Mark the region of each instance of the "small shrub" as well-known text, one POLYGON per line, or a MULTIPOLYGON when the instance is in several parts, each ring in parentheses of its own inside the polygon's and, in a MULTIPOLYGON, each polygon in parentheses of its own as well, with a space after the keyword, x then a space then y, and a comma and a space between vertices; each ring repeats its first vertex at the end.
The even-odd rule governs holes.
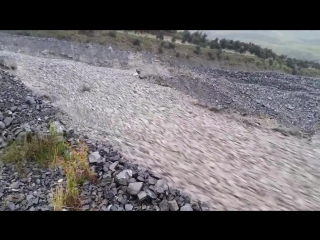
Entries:
POLYGON ((178 58, 180 57, 180 53, 178 51, 175 56, 178 58))
POLYGON ((175 44, 174 44, 170 42, 168 44, 168 48, 170 49, 174 49, 175 48, 175 44))
POLYGON ((196 54, 200 54, 201 52, 201 47, 200 46, 196 46, 194 51, 192 51, 196 54))
POLYGON ((138 39, 134 39, 133 41, 133 45, 138 46, 140 46, 140 40, 138 39))
POLYGON ((174 43, 176 42, 176 37, 172 37, 171 41, 174 43))
POLYGON ((113 38, 116 38, 117 34, 117 32, 115 31, 111 31, 108 33, 108 37, 109 36, 113 38))
POLYGON ((273 64, 273 60, 271 59, 269 59, 269 65, 272 66, 273 64))
POLYGON ((214 54, 212 52, 208 52, 209 59, 214 60, 215 60, 214 54))
POLYGON ((229 61, 230 60, 230 56, 226 55, 225 58, 225 60, 229 61))
POLYGON ((63 156, 65 151, 67 147, 63 140, 61 142, 61 138, 51 126, 50 134, 44 135, 38 135, 27 134, 24 139, 14 141, 5 149, 1 156, 4 162, 9 162, 19 164, 26 160, 32 161, 36 162, 42 166, 46 166, 52 162, 59 156, 63 156))
POLYGON ((158 49, 158 53, 161 54, 163 53, 163 48, 160 46, 158 49))
POLYGON ((186 58, 189 59, 190 57, 189 53, 188 55, 187 53, 186 58))

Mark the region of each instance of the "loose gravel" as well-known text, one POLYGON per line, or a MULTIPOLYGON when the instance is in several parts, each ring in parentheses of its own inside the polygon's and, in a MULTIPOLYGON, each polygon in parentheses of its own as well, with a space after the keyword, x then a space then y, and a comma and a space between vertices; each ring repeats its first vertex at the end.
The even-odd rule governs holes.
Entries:
MULTIPOLYGON (((159 176, 150 171, 128 162, 116 151, 112 147, 87 139, 82 139, 89 148, 90 153, 88 159, 91 167, 98 177, 98 183, 85 182, 80 188, 81 210, 86 211, 184 211, 205 211, 209 210, 208 204, 200 202, 192 202, 189 195, 169 187, 165 181, 159 176)), ((1 86, 0 99, 0 135, 0 151, 4 149, 11 140, 25 137, 28 132, 34 134, 49 133, 49 121, 54 121, 57 131, 65 134, 68 142, 71 146, 76 147, 79 140, 73 129, 66 129, 56 118, 58 111, 50 103, 35 95, 23 85, 17 77, 0 70, 0 82, 1 86)), ((0 211, 53 211, 52 201, 54 192, 57 186, 66 184, 66 177, 64 171, 61 167, 55 169, 41 168, 38 164, 27 161, 23 162, 19 169, 16 165, 8 163, 4 164, 0 158, 0 211)), ((75 209, 63 208, 63 211, 71 211, 75 209)))
MULTIPOLYGON (((197 83, 190 82, 183 84, 182 80, 177 78, 164 80, 169 84, 179 90, 154 84, 147 79, 143 79, 133 76, 135 69, 122 70, 91 66, 84 63, 61 59, 49 59, 2 51, 1 55, 9 56, 16 59, 18 67, 15 72, 29 88, 40 95, 44 95, 53 101, 54 106, 62 110, 67 114, 58 117, 67 126, 95 140, 108 140, 108 144, 121 153, 121 157, 146 168, 149 175, 142 178, 139 174, 126 186, 130 194, 137 193, 137 199, 145 199, 149 192, 138 184, 130 184, 144 180, 150 190, 156 192, 152 187, 155 180, 149 180, 150 171, 162 177, 172 187, 184 190, 194 198, 208 203, 213 209, 262 210, 318 210, 320 206, 320 191, 319 182, 320 172, 318 142, 290 136, 286 137, 263 127, 253 127, 242 124, 226 114, 216 113, 194 105, 191 98, 181 93, 185 93, 210 105, 221 103, 223 108, 229 106, 237 108, 244 113, 251 114, 271 115, 283 124, 291 123, 312 135, 316 130, 318 100, 316 96, 317 86, 315 79, 303 78, 271 73, 255 73, 231 72, 198 68, 191 69, 191 75, 197 83), (304 121, 308 107, 314 117, 309 122, 304 121), (305 103, 300 103, 295 97, 305 95, 305 103), (267 87, 282 78, 287 81, 267 87), (205 83, 199 83, 201 78, 205 83), (313 102, 317 104, 307 104, 313 102)), ((120 173, 114 175, 116 181, 127 181, 126 176, 131 177, 129 172, 120 172, 127 169, 120 162, 106 160, 110 165, 108 170, 120 173)), ((171 198, 166 197, 166 201, 159 197, 159 208, 163 210, 178 208, 171 198)), ((111 206, 112 210, 121 209, 135 209, 135 204, 130 205, 111 206)), ((183 206, 175 199, 180 210, 190 210, 190 206, 183 206)), ((116 185, 111 191, 115 194, 115 190, 125 192, 116 185)), ((98 174, 106 175, 110 173, 97 170, 98 174)), ((99 159, 97 152, 91 159, 99 159)), ((192 210, 199 209, 194 204, 192 210)), ((202 209, 209 209, 203 204, 202 209)), ((99 196, 98 189, 95 196, 99 196)), ((164 190, 165 185, 160 184, 164 190)))

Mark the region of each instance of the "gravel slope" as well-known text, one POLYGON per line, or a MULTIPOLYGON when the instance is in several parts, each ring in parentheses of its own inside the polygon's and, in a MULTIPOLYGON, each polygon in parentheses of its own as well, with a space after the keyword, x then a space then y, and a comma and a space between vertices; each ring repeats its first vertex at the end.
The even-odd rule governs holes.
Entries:
POLYGON ((62 116, 67 126, 83 131, 93 139, 108 139, 111 144, 117 146, 125 157, 146 166, 164 177, 170 184, 184 189, 195 197, 208 202, 214 209, 260 209, 267 210, 320 209, 320 189, 319 185, 320 169, 319 162, 320 152, 316 147, 316 143, 301 139, 283 136, 265 129, 247 127, 224 114, 217 114, 191 104, 191 99, 172 89, 153 84, 132 76, 132 70, 121 70, 90 66, 83 63, 64 60, 46 59, 11 53, 2 51, 1 55, 11 55, 17 59, 18 65, 17 75, 21 77, 24 83, 37 92, 52 96, 55 104, 67 113, 67 116, 62 116), (91 88, 91 92, 80 92, 84 83, 91 88))

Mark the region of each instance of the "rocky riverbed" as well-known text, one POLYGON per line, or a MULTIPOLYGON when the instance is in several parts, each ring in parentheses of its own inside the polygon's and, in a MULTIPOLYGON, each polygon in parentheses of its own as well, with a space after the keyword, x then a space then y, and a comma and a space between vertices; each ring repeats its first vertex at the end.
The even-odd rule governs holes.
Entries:
MULTIPOLYGON (((98 183, 94 184, 87 181, 80 187, 81 205, 81 210, 100 211, 200 211, 210 210, 208 204, 199 202, 191 202, 190 195, 181 192, 168 186, 159 176, 135 164, 127 162, 120 154, 109 146, 83 138, 89 148, 90 153, 87 160, 98 177, 98 183)), ((0 150, 4 149, 11 140, 24 138, 27 133, 49 133, 49 121, 54 121, 57 131, 65 133, 69 144, 76 145, 77 136, 72 129, 67 130, 56 118, 58 111, 47 101, 40 97, 36 96, 28 89, 13 75, 0 70, 0 84, 1 88, 0 95, 0 135, 0 150)), ((39 164, 26 161, 22 163, 22 169, 18 169, 18 165, 0 162, 0 211, 48 211, 53 210, 52 200, 54 191, 58 185, 66 185, 66 177, 63 168, 53 169, 40 167, 39 164)), ((64 207, 64 211, 72 210, 64 207)))
MULTIPOLYGON (((188 196, 170 193, 171 188, 184 189, 191 197, 208 203, 212 209, 223 210, 229 209, 246 210, 318 210, 320 206, 320 189, 318 185, 320 174, 317 127, 318 121, 318 80, 268 72, 251 73, 226 71, 178 65, 173 61, 169 63, 158 61, 156 56, 134 54, 128 53, 128 64, 124 66, 115 64, 119 60, 114 60, 111 68, 94 66, 84 63, 80 59, 76 62, 59 55, 59 59, 46 56, 46 52, 37 55, 31 51, 30 55, 22 54, 16 49, 6 49, 17 52, 0 51, 0 56, 8 57, 16 60, 17 68, 11 72, 21 78, 22 82, 42 99, 51 99, 53 107, 64 112, 55 115, 66 127, 88 136, 90 148, 99 160, 91 163, 103 182, 109 181, 110 175, 116 184, 111 185, 108 189, 104 186, 85 184, 84 209, 126 209, 126 204, 131 204, 133 209, 161 209, 160 202, 166 200, 162 206, 167 206, 174 198, 180 208, 187 205, 184 209, 207 209, 208 205, 196 202, 189 205, 188 196), (265 126, 265 120, 253 119, 254 124, 246 124, 233 115, 216 109, 233 109, 247 116, 260 116, 270 118, 288 127, 294 127, 307 133, 311 139, 302 139, 291 136, 285 136, 265 126), (133 201, 122 204, 123 196, 117 204, 107 197, 113 195, 117 197, 127 191, 130 183, 143 181, 141 198, 147 195, 143 204, 138 201, 139 196, 125 195, 133 201), (149 181, 149 177, 157 180, 155 174, 162 177, 168 184, 168 193, 161 195, 149 181), (136 68, 151 68, 155 74, 142 79, 136 76, 136 68), (110 160, 114 152, 121 152, 120 158, 129 159, 130 167, 120 160, 110 160), (125 176, 128 185, 122 186, 115 182, 118 174, 125 176), (134 163, 147 170, 140 174, 134 163), (196 105, 205 105, 214 112, 196 105), (107 154, 101 151, 109 145, 107 154), (158 195, 156 200, 153 195, 149 190, 158 195)), ((8 189, 13 182, 5 182, 8 189)))

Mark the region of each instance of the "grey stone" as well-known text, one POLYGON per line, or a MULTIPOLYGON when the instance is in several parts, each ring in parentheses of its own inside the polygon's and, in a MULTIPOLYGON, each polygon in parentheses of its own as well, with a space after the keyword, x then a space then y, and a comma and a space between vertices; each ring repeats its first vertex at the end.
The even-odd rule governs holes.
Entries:
POLYGON ((113 205, 112 207, 111 205, 110 211, 118 211, 118 208, 117 207, 113 205))
POLYGON ((162 212, 163 211, 169 211, 170 209, 169 205, 167 200, 162 200, 159 204, 159 206, 162 212))
POLYGON ((33 198, 35 197, 32 195, 27 195, 27 199, 28 201, 32 199, 33 198))
POLYGON ((39 208, 41 209, 39 210, 44 211, 50 211, 50 210, 48 206, 43 206, 39 208))
POLYGON ((157 197, 157 196, 154 192, 149 189, 145 189, 145 191, 148 197, 150 197, 152 199, 156 199, 157 197))
POLYGON ((1 121, 0 122, 0 130, 4 130, 6 127, 5 123, 1 121))
POLYGON ((197 203, 194 203, 190 206, 192 207, 194 211, 201 211, 201 209, 197 203))
POLYGON ((30 105, 35 105, 36 103, 36 102, 33 97, 29 96, 27 96, 25 102, 30 105))
POLYGON ((22 202, 25 198, 26 197, 22 194, 11 194, 13 195, 8 195, 5 199, 5 201, 16 203, 18 203, 22 202))
POLYGON ((138 182, 134 183, 130 183, 127 189, 127 192, 131 195, 137 195, 140 191, 143 185, 143 183, 141 182, 138 182))
POLYGON ((9 204, 7 205, 11 211, 17 210, 16 209, 16 208, 15 204, 11 203, 7 203, 9 204))
POLYGON ((180 211, 193 211, 192 207, 188 204, 185 205, 180 208, 180 211))
POLYGON ((12 124, 13 120, 14 119, 10 117, 6 117, 4 120, 4 125, 5 123, 6 127, 8 127, 12 124))
POLYGON ((140 191, 137 196, 138 196, 139 201, 143 201, 147 196, 146 192, 142 191, 140 191))
POLYGON ((125 210, 128 211, 132 211, 133 209, 133 205, 131 204, 125 204, 125 210))
POLYGON ((169 207, 171 212, 172 211, 178 211, 179 209, 179 207, 176 201, 177 200, 171 200, 173 201, 168 201, 169 207))
POLYGON ((19 182, 13 182, 10 186, 10 188, 17 189, 19 188, 20 184, 19 182))
POLYGON ((203 202, 200 204, 200 206, 202 211, 210 211, 209 205, 207 203, 203 202))
POLYGON ((157 182, 158 181, 154 178, 150 177, 148 179, 148 183, 151 185, 155 185, 157 182))
POLYGON ((162 180, 158 180, 156 184, 155 185, 154 190, 155 188, 155 192, 160 194, 163 193, 169 189, 167 184, 162 180))
POLYGON ((32 204, 37 205, 39 202, 39 197, 35 197, 32 201, 32 204))
POLYGON ((120 172, 120 173, 115 176, 115 180, 118 184, 123 185, 128 185, 130 177, 132 177, 132 171, 127 169, 120 172))
POLYGON ((81 208, 82 211, 86 211, 90 209, 90 206, 88 205, 83 205, 81 208))
POLYGON ((117 168, 118 162, 116 162, 112 163, 109 167, 109 168, 111 171, 115 171, 116 166, 117 168))
POLYGON ((89 163, 96 163, 101 157, 98 151, 91 153, 88 158, 89 158, 89 163))
POLYGON ((136 179, 132 178, 130 178, 129 183, 133 183, 136 182, 136 179))
POLYGON ((9 109, 13 112, 16 111, 17 107, 18 106, 14 106, 9 109))
POLYGON ((110 161, 119 161, 120 159, 120 157, 117 153, 117 155, 110 157, 110 161))

